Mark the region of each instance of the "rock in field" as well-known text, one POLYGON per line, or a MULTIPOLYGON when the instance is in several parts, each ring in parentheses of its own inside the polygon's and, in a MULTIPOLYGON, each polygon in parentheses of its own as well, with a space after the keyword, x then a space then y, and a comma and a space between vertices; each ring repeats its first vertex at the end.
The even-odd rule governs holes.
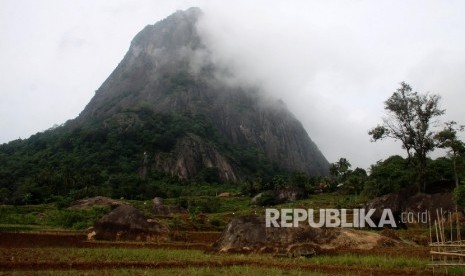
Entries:
POLYGON ((168 228, 156 221, 148 218, 140 211, 133 207, 128 205, 123 205, 118 207, 106 215, 96 222, 92 230, 94 233, 93 237, 96 239, 105 240, 116 240, 139 241, 162 241, 167 240, 169 231, 168 228))
POLYGON ((340 228, 312 228, 304 223, 299 227, 282 228, 266 227, 264 217, 251 216, 235 217, 227 226, 219 239, 213 245, 213 250, 217 252, 239 252, 243 253, 252 252, 257 252, 281 254, 285 254, 288 256, 304 256, 309 257, 314 255, 321 251, 344 249, 369 250, 377 247, 388 246, 395 246, 400 244, 400 242, 373 232, 359 230, 340 228))

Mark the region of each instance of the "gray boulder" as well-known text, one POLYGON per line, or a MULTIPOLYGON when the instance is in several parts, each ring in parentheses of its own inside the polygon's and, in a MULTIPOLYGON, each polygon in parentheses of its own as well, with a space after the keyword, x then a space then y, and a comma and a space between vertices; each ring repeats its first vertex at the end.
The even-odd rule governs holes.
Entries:
POLYGON ((365 210, 374 209, 376 210, 372 216, 374 221, 379 221, 380 218, 384 209, 391 209, 392 212, 396 220, 398 225, 405 227, 406 226, 402 221, 402 216, 406 220, 408 214, 412 215, 415 222, 422 221, 421 213, 430 212, 432 221, 436 218, 436 210, 446 215, 450 212, 455 213, 455 205, 453 199, 452 193, 438 193, 432 194, 420 193, 410 196, 406 193, 399 192, 397 193, 392 193, 375 198, 365 205, 365 210))
POLYGON ((168 228, 158 222, 147 217, 140 210, 128 205, 122 205, 112 211, 96 222, 92 230, 93 232, 93 238, 103 240, 117 240, 140 241, 159 241, 166 240, 169 232, 168 228))
POLYGON ((126 203, 106 197, 100 196, 90 198, 82 199, 73 202, 70 207, 73 208, 78 209, 82 209, 96 207, 103 207, 108 206, 112 208, 115 208, 126 203))
POLYGON ((217 252, 249 253, 253 252, 266 253, 273 253, 278 255, 311 257, 319 252, 327 250, 335 250, 339 248, 362 250, 369 250, 387 244, 397 245, 399 241, 385 242, 392 239, 376 233, 365 231, 349 229, 333 228, 312 228, 303 222, 299 227, 282 228, 272 227, 266 227, 264 217, 252 216, 240 216, 232 219, 225 229, 220 237, 212 246, 213 250, 217 252))
POLYGON ((163 199, 159 197, 155 197, 152 201, 153 203, 152 210, 151 208, 152 214, 153 214, 157 216, 169 216, 173 214, 186 214, 187 212, 188 211, 183 208, 178 206, 168 206, 164 205, 164 203, 163 199))

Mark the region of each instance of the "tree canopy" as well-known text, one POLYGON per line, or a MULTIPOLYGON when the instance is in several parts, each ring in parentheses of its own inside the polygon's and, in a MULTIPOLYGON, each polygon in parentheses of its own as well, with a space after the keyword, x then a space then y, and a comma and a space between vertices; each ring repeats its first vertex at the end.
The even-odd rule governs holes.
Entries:
POLYGON ((431 126, 436 122, 436 118, 442 115, 446 112, 439 107, 440 100, 440 96, 435 94, 421 94, 414 92, 409 84, 402 82, 400 87, 385 101, 384 107, 387 112, 388 117, 383 119, 383 123, 369 130, 368 134, 372 137, 372 141, 377 141, 386 138, 391 138, 401 141, 402 148, 406 150, 409 160, 416 164, 417 168, 417 189, 420 191, 425 189, 426 168, 427 154, 435 149, 434 133, 431 126))
POLYGON ((436 134, 435 138, 438 142, 438 147, 448 149, 448 153, 451 157, 453 163, 454 175, 456 187, 460 186, 459 185, 459 181, 457 169, 457 160, 458 156, 465 153, 465 145, 462 141, 457 138, 457 132, 464 131, 465 126, 461 125, 459 127, 455 121, 451 121, 445 123, 444 129, 436 134))

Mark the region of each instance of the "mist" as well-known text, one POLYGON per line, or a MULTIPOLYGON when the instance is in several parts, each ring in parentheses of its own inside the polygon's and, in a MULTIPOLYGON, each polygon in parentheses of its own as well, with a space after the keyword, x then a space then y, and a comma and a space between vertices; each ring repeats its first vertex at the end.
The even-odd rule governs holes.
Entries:
POLYGON ((129 1, 119 0, 103 4, 87 1, 72 4, 53 1, 41 1, 40 5, 27 1, 6 1, 4 9, 0 13, 0 24, 5 33, 0 49, 3 62, 0 66, 0 71, 4 77, 0 80, 0 143, 28 136, 77 116, 125 54, 131 40, 144 26, 161 20, 177 10, 197 6, 205 12, 198 28, 215 61, 231 69, 238 83, 258 86, 271 97, 283 100, 291 111, 302 123, 311 138, 331 163, 345 156, 354 167, 368 168, 370 164, 394 154, 404 154, 400 144, 393 141, 371 142, 366 131, 382 121, 384 115, 383 102, 399 87, 400 81, 405 81, 420 93, 430 92, 442 95, 442 108, 447 110, 441 121, 454 120, 464 124, 465 118, 463 110, 465 79, 462 74, 465 70, 465 3, 461 1, 306 1, 220 1, 129 1))
POLYGON ((259 83, 272 96, 283 100, 302 123, 310 136, 316 143, 331 163, 344 156, 355 166, 366 168, 377 161, 394 154, 405 155, 399 143, 387 140, 372 144, 366 131, 381 122, 384 115, 383 103, 400 85, 401 80, 410 83, 416 91, 436 93, 442 95, 442 108, 448 110, 442 120, 463 120, 464 115, 460 107, 460 92, 465 83, 465 79, 460 76, 465 69, 463 39, 459 34, 465 27, 459 13, 449 4, 439 5, 433 2, 409 2, 403 5, 395 5, 386 1, 369 2, 359 1, 351 3, 341 1, 317 2, 308 3, 297 2, 292 5, 277 2, 267 6, 262 2, 247 6, 220 8, 220 4, 204 7, 205 15, 198 28, 211 48, 217 61, 231 67, 239 80, 245 83, 259 83))

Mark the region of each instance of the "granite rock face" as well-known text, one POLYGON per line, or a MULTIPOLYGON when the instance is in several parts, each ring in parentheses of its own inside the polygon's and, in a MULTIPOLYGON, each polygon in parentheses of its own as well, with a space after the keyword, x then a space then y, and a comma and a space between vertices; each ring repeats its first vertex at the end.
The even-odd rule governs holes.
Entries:
MULTIPOLYGON (((329 163, 310 138, 300 122, 289 112, 283 102, 267 98, 259 87, 248 87, 224 81, 230 73, 226 68, 220 68, 212 61, 211 52, 197 31, 197 23, 203 15, 199 8, 191 8, 185 11, 179 11, 156 24, 147 26, 135 36, 127 53, 117 67, 97 91, 95 95, 76 120, 76 124, 84 125, 89 121, 101 121, 103 125, 108 125, 108 120, 112 118, 122 130, 129 124, 144 124, 136 110, 148 109, 158 114, 187 114, 192 117, 201 118, 204 123, 212 127, 225 144, 231 147, 252 147, 262 154, 271 162, 286 170, 303 172, 310 175, 327 175, 329 163)), ((237 181, 246 174, 243 168, 219 147, 207 139, 198 137, 190 133, 178 139, 174 148, 168 152, 152 153, 151 165, 175 176, 186 179, 194 177, 204 168, 216 167, 222 180, 237 181)))

